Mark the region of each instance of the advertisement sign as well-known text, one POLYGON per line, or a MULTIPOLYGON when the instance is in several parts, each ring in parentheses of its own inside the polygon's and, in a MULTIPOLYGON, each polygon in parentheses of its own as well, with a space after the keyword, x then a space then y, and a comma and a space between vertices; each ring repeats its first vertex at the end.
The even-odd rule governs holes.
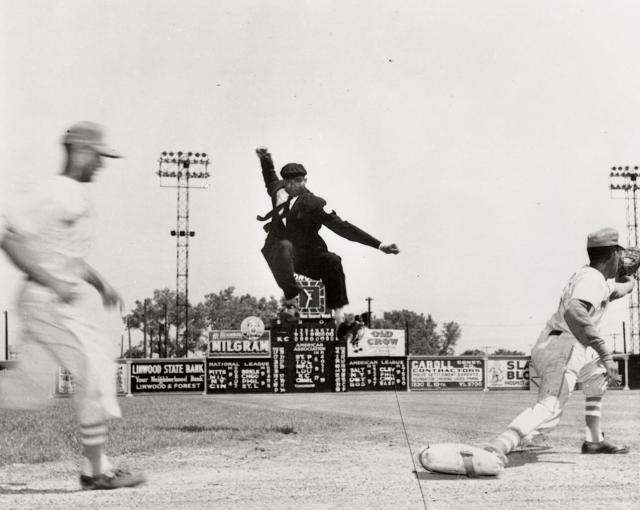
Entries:
POLYGON ((126 362, 118 362, 116 370, 116 391, 118 395, 126 395, 128 392, 128 367, 126 362))
POLYGON ((347 345, 347 354, 349 358, 358 357, 400 357, 405 356, 405 347, 406 339, 404 330, 386 329, 371 329, 364 327, 358 333, 347 345))
POLYGON ((530 390, 530 383, 529 358, 489 358, 487 362, 487 384, 489 389, 507 389, 530 390))
POLYGON ((192 392, 203 393, 205 389, 205 365, 203 360, 172 359, 155 361, 144 360, 138 361, 132 360, 130 366, 130 388, 132 394, 141 393, 159 393, 192 392))
POLYGON ((209 333, 209 340, 208 357, 213 358, 270 358, 271 348, 270 332, 264 332, 258 337, 249 338, 239 330, 216 330, 209 333))
POLYGON ((484 386, 484 378, 483 359, 424 357, 409 357, 410 390, 468 389, 483 390, 484 386))
POLYGON ((270 360, 254 360, 240 359, 236 360, 224 359, 207 359, 207 394, 232 392, 241 393, 272 392, 271 371, 271 367, 270 360))
POLYGON ((397 391, 406 391, 407 387, 407 379, 406 360, 403 356, 402 358, 368 358, 348 359, 348 391, 396 390, 397 391))
POLYGON ((273 345, 272 349, 273 367, 273 392, 308 391, 343 391, 346 387, 346 365, 345 360, 346 348, 343 342, 337 342, 335 335, 335 323, 331 320, 302 319, 299 323, 288 325, 277 325, 273 332, 273 345))
POLYGON ((73 394, 74 390, 74 385, 73 376, 71 372, 63 367, 59 366, 56 374, 54 391, 55 395, 60 396, 69 396, 73 394))

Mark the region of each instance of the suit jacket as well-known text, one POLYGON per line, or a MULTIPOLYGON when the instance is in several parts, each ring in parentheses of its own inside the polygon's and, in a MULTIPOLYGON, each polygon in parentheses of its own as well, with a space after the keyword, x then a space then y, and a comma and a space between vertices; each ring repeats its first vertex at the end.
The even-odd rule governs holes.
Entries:
MULTIPOLYGON (((297 251, 303 251, 316 250, 327 251, 327 246, 324 240, 319 235, 320 228, 324 225, 338 235, 351 241, 357 242, 375 248, 379 248, 380 241, 354 225, 341 219, 334 211, 328 213, 323 209, 327 201, 315 195, 310 190, 306 190, 298 197, 287 216, 285 226, 278 214, 274 214, 270 223, 264 227, 268 234, 263 250, 268 248, 275 241, 285 239, 291 241, 297 251)), ((267 192, 271 198, 273 207, 277 205, 277 196, 279 191, 283 190, 284 181, 278 178, 275 172, 272 160, 269 158, 261 159, 263 178, 267 192)))

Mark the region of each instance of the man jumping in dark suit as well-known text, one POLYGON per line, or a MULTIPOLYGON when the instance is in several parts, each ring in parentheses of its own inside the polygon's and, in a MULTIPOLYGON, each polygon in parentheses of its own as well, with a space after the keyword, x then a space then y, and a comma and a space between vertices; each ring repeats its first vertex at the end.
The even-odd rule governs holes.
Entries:
POLYGON ((348 302, 344 275, 340 256, 328 251, 326 243, 318 234, 322 224, 343 238, 378 249, 388 254, 398 254, 399 250, 396 244, 384 244, 359 228, 341 219, 334 211, 328 213, 323 209, 327 202, 306 189, 306 171, 302 164, 288 163, 281 170, 282 180, 277 177, 271 156, 267 148, 261 147, 255 150, 261 162, 263 179, 268 193, 271 198, 273 209, 263 217, 257 217, 262 221, 272 220, 264 227, 268 234, 262 252, 278 285, 285 294, 285 305, 282 314, 293 317, 297 315, 295 300, 300 291, 300 286, 293 276, 295 272, 311 278, 322 280, 325 286, 327 307, 333 310, 337 328, 344 322, 343 308, 348 302))

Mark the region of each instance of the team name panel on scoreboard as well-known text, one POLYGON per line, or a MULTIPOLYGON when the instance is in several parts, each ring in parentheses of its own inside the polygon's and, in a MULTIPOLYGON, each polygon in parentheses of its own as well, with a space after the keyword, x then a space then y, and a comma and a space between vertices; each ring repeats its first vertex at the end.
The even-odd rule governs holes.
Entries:
POLYGON ((453 358, 421 357, 409 357, 409 390, 438 390, 447 389, 484 390, 484 376, 483 359, 453 358))
POLYGON ((203 360, 170 359, 172 360, 146 361, 132 361, 130 365, 130 390, 131 394, 144 393, 203 393, 205 388, 205 365, 203 360))
POLYGON ((325 392, 346 390, 346 344, 335 339, 335 323, 331 320, 304 319, 300 322, 288 325, 274 324, 272 332, 273 391, 277 393, 284 392, 325 392))
POLYGON ((407 391, 407 379, 406 358, 366 358, 348 359, 347 364, 347 371, 348 391, 394 390, 403 391, 407 391))
POLYGON ((271 361, 262 359, 213 359, 209 358, 207 361, 207 394, 231 392, 236 393, 247 393, 272 392, 271 361))

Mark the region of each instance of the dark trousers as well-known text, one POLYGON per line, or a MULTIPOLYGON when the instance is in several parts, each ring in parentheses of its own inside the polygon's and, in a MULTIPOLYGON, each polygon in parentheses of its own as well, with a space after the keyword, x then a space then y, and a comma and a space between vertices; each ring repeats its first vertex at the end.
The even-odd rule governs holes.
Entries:
POLYGON ((269 244, 263 248, 262 252, 273 274, 277 284, 283 291, 286 299, 292 299, 300 293, 300 287, 294 277, 294 272, 323 282, 326 292, 326 304, 329 309, 341 308, 348 303, 346 288, 345 277, 340 258, 336 253, 320 250, 297 250, 289 240, 281 240, 269 244))

